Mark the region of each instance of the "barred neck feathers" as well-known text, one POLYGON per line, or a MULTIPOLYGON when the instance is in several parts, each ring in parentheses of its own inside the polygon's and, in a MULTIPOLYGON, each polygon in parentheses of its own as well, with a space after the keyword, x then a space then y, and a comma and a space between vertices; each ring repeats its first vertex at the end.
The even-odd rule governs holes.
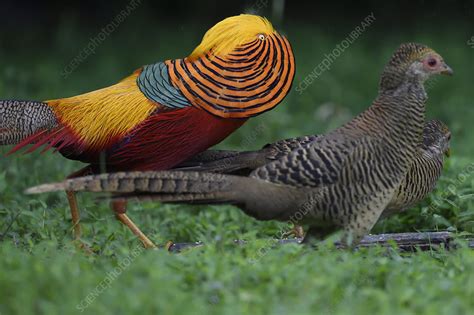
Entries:
POLYGON ((428 53, 434 52, 430 48, 424 45, 415 43, 405 43, 400 46, 393 55, 385 67, 380 79, 379 90, 379 94, 387 94, 396 93, 402 91, 406 88, 417 82, 421 83, 421 87, 427 77, 421 73, 411 68, 418 59, 428 53))
MULTIPOLYGON (((393 118, 398 119, 411 119, 406 115, 413 111, 414 118, 424 115, 424 108, 427 97, 423 84, 428 77, 417 69, 418 64, 421 57, 433 51, 425 45, 413 43, 407 43, 401 45, 394 53, 385 67, 380 79, 378 96, 371 107, 361 116, 374 116, 378 123, 384 125, 387 119, 393 118)), ((423 127, 423 121, 421 127, 423 127)))
POLYGON ((423 85, 428 76, 424 72, 419 71, 420 59, 427 54, 434 53, 431 49, 424 45, 413 43, 408 43, 401 45, 393 55, 382 73, 379 88, 379 94, 373 105, 367 112, 366 116, 371 117, 376 123, 385 136, 390 137, 395 145, 402 145, 406 149, 408 153, 414 154, 416 148, 422 140, 422 134, 425 117, 425 103, 427 99, 427 95, 423 85))
POLYGON ((405 91, 395 95, 383 94, 379 96, 367 112, 367 116, 372 118, 373 124, 377 126, 374 131, 378 133, 378 136, 385 139, 388 145, 392 147, 394 153, 403 155, 403 160, 407 167, 415 155, 419 146, 422 141, 423 126, 425 121, 425 104, 426 98, 419 93, 418 83, 415 83, 411 86, 403 87, 405 91))
POLYGON ((228 18, 217 24, 207 32, 201 43, 188 58, 177 60, 170 60, 166 62, 168 68, 170 81, 183 95, 191 104, 219 117, 226 118, 247 118, 257 115, 273 108, 280 103, 290 90, 295 72, 295 62, 291 46, 287 39, 277 33, 266 19, 252 15, 241 15, 228 18))
POLYGON ((347 124, 344 129, 353 134, 369 134, 375 137, 385 138, 391 144, 405 148, 414 155, 415 148, 421 141, 422 134, 425 117, 425 97, 420 97, 419 88, 415 82, 410 86, 402 86, 403 92, 392 94, 394 93, 379 94, 370 107, 347 124))

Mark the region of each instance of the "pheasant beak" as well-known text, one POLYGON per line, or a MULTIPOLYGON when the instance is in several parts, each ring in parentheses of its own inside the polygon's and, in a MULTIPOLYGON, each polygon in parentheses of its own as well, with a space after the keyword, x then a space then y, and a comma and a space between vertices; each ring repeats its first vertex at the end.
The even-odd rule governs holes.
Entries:
POLYGON ((445 152, 445 155, 448 159, 451 155, 451 150, 449 147, 445 152))
POLYGON ((447 75, 452 76, 454 72, 453 72, 452 68, 445 63, 443 61, 443 64, 441 66, 441 71, 440 73, 444 75, 447 75))

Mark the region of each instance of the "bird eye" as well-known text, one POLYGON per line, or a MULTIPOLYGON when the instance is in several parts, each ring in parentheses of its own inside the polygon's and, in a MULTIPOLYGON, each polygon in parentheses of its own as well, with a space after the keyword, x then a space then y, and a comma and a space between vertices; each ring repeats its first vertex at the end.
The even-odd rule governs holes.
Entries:
POLYGON ((437 60, 433 58, 430 58, 427 62, 427 64, 431 67, 433 67, 437 65, 437 60))
POLYGON ((263 41, 263 40, 267 39, 266 38, 264 34, 260 34, 259 33, 258 38, 263 41))

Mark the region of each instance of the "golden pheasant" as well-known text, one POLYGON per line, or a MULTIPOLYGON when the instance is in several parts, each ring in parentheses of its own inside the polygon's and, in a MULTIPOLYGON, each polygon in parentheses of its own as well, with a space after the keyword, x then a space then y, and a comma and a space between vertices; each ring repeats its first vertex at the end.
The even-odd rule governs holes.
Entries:
POLYGON ((77 191, 113 192, 116 198, 131 198, 150 199, 164 202, 230 204, 235 204, 247 214, 260 220, 275 220, 290 221, 311 226, 304 240, 322 238, 339 229, 343 229, 343 244, 354 245, 370 230, 390 203, 401 186, 414 161, 422 144, 425 115, 425 103, 428 98, 423 83, 430 77, 440 74, 452 74, 452 70, 438 53, 425 45, 410 43, 400 46, 390 59, 381 76, 378 96, 369 108, 341 127, 298 148, 272 162, 257 168, 248 177, 210 173, 176 171, 119 173, 85 177, 56 184, 50 184, 31 189, 29 193, 35 193, 65 189, 77 191))
MULTIPOLYGON (((183 59, 169 60, 142 67, 115 85, 78 96, 41 102, 25 101, 0 101, 0 145, 15 144, 12 153, 31 144, 28 153, 43 146, 45 150, 54 148, 67 158, 82 161, 91 165, 69 177, 100 173, 101 161, 105 161, 106 171, 126 171, 167 170, 221 141, 243 124, 251 117, 272 109, 281 102, 290 90, 295 72, 294 56, 289 41, 276 32, 269 21, 259 16, 243 14, 220 21, 206 33, 202 41, 189 56, 183 59)), ((123 205, 116 203, 114 207, 118 218, 140 238, 146 247, 155 246, 125 214, 123 205)), ((76 239, 80 238, 79 214, 74 193, 68 192, 76 239)))

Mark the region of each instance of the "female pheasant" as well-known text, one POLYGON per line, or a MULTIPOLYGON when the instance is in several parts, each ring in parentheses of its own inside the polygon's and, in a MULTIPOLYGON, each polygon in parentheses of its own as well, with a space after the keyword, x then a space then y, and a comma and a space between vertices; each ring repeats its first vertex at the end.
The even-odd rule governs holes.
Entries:
MULTIPOLYGON (((431 120, 425 123, 423 131, 423 140, 408 171, 389 204, 383 212, 380 218, 385 218, 395 213, 402 212, 425 198, 433 189, 443 170, 444 156, 450 156, 450 145, 451 133, 447 125, 438 120, 431 120)), ((308 147, 311 142, 323 137, 325 135, 310 135, 281 140, 264 146, 259 151, 206 150, 178 166, 175 170, 180 170, 232 174, 244 176, 249 176, 254 170, 288 155, 295 150, 308 147)), ((295 226, 291 233, 298 237, 304 237, 302 226, 295 226)))
MULTIPOLYGON (((101 161, 105 161, 106 171, 127 171, 166 170, 221 141, 252 117, 272 109, 281 102, 290 90, 295 72, 295 62, 291 46, 287 39, 276 32, 269 21, 259 16, 243 14, 238 16, 230 17, 218 23, 207 32, 199 46, 186 58, 165 61, 142 67, 115 85, 77 96, 40 102, 26 101, 0 101, 0 145, 16 144, 11 153, 31 144, 30 152, 44 146, 44 150, 54 148, 67 158, 82 161, 91 165, 69 177, 99 173, 101 161)), ((133 223, 125 214, 120 204, 115 204, 116 216, 138 235, 146 247, 153 247, 152 243, 133 223)), ((74 193, 68 192, 76 239, 80 238, 79 214, 74 193)))

